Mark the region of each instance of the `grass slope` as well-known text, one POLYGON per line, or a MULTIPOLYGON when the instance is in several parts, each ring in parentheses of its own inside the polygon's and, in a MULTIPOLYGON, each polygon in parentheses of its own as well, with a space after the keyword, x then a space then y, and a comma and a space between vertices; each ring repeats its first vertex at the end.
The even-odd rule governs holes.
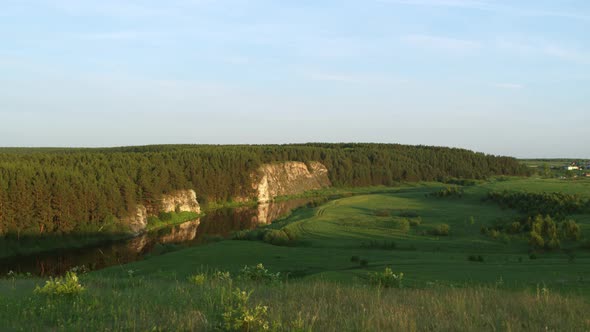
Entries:
MULTIPOLYGON (((518 213, 481 200, 488 190, 511 190, 588 192, 590 181, 584 184, 530 179, 512 179, 466 187, 463 197, 436 198, 428 194, 440 189, 442 184, 428 184, 342 198, 314 208, 299 209, 289 217, 267 227, 286 230, 299 238, 296 246, 275 246, 259 241, 224 241, 174 252, 126 265, 93 272, 81 278, 88 290, 80 296, 47 298, 32 293, 33 286, 41 281, 37 279, 0 280, 0 319, 9 330, 78 330, 90 328, 94 330, 211 330, 221 326, 231 292, 236 287, 254 291, 250 304, 268 305, 268 323, 277 330, 358 331, 391 330, 461 330, 470 331, 493 330, 590 330, 590 321, 585 314, 590 308, 589 251, 574 243, 563 243, 576 251, 573 259, 560 250, 543 253, 536 259, 529 259, 526 235, 512 235, 495 239, 480 233, 480 227, 492 224, 499 219, 514 218, 518 213), (187 277, 203 271, 219 270, 230 271, 235 278, 243 266, 259 263, 288 277, 286 282, 273 286, 235 280, 231 284, 208 281, 199 286, 189 283, 187 277), (405 275, 405 289, 380 289, 368 285, 367 274, 372 271, 380 271, 389 266, 405 275), (449 236, 438 236, 431 233, 442 224, 450 225, 449 236), (474 262, 467 259, 468 255, 481 255, 485 261, 474 262), (404 220, 415 221, 409 229, 403 227, 404 220), (362 267, 352 256, 369 263, 362 267)), ((574 216, 588 237, 590 220, 588 214, 574 216)))

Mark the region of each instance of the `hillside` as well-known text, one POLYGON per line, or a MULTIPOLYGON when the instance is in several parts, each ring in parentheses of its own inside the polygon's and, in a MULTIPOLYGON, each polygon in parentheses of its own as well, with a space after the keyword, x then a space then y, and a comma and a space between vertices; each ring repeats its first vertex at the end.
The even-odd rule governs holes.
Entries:
POLYGON ((103 149, 20 149, 10 148, 0 149, 0 235, 13 238, 52 234, 124 233, 129 231, 128 217, 136 215, 138 205, 153 206, 158 204, 163 195, 180 190, 194 190, 199 204, 205 206, 210 203, 255 199, 260 167, 266 164, 287 161, 299 161, 311 165, 314 161, 324 165, 327 170, 330 183, 335 186, 350 186, 390 185, 402 181, 443 180, 450 177, 478 179, 493 175, 524 175, 528 170, 513 158, 492 156, 460 149, 390 144, 316 144, 299 145, 223 146, 193 145, 128 147, 103 149))

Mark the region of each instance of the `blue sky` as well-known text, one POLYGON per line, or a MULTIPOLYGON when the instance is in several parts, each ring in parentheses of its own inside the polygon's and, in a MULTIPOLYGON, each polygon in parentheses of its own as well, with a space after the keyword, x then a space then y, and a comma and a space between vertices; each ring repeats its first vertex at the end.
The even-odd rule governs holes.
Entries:
POLYGON ((354 141, 457 146, 488 153, 528 157, 590 157, 590 1, 497 0, 387 0, 341 1, 185 0, 1 0, 0 11, 0 146, 110 146, 173 143, 282 143, 315 141, 330 142, 354 141))

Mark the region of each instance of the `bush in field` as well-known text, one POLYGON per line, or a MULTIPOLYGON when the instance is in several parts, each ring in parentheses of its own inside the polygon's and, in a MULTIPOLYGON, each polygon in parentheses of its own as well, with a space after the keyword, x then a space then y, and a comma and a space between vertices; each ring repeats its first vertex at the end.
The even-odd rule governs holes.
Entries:
POLYGON ((211 276, 211 279, 216 281, 225 282, 231 282, 232 280, 230 272, 226 271, 220 271, 216 270, 211 276))
POLYGON ((422 221, 421 217, 416 217, 418 218, 414 218, 409 220, 410 226, 415 227, 420 226, 422 221))
POLYGON ((522 226, 520 222, 512 222, 507 228, 507 232, 511 234, 517 234, 521 232, 522 230, 522 226))
POLYGON ((461 198, 463 194, 463 189, 457 186, 451 186, 440 190, 436 192, 431 193, 431 196, 438 197, 438 198, 451 197, 457 197, 461 198))
POLYGON ((368 266, 369 265, 369 261, 366 259, 362 259, 359 261, 359 265, 364 268, 368 266))
POLYGON ((398 221, 398 227, 400 231, 404 232, 408 232, 410 229, 410 223, 408 219, 404 218, 402 218, 402 219, 398 221))
POLYGON ((574 220, 568 220, 564 222, 563 222, 561 226, 563 235, 566 239, 570 240, 575 241, 579 240, 581 237, 581 230, 574 220))
POLYGON ((274 273, 269 272, 263 265, 264 264, 260 263, 255 266, 246 266, 241 270, 240 275, 242 279, 260 282, 271 283, 280 283, 280 272, 274 273))
POLYGON ((495 202, 504 207, 513 208, 529 215, 550 215, 556 217, 581 212, 588 208, 590 202, 579 195, 558 192, 554 193, 544 193, 512 192, 508 191, 498 192, 493 191, 488 193, 487 199, 495 202))
POLYGON ((37 286, 33 292, 37 294, 50 295, 76 295, 81 293, 85 291, 85 288, 79 283, 78 276, 73 272, 67 272, 64 277, 57 277, 48 279, 43 287, 37 286))
POLYGON ((352 262, 358 262, 360 261, 360 257, 358 256, 352 256, 350 260, 352 262))
POLYGON ((375 272, 369 274, 369 282, 373 285, 385 288, 402 288, 403 273, 395 274, 393 272, 390 268, 385 268, 384 272, 375 272))
POLYGON ((478 262, 484 262, 484 260, 483 256, 479 255, 469 255, 468 258, 469 261, 478 262))
POLYGON ((207 278, 205 274, 201 273, 200 274, 196 274, 191 276, 188 278, 189 282, 194 283, 192 284, 198 285, 200 286, 204 284, 207 278))
POLYGON ((448 236, 450 232, 450 226, 447 224, 442 224, 438 226, 433 230, 430 232, 434 235, 441 236, 448 236))
POLYGON ((266 331, 270 329, 270 325, 268 321, 268 307, 260 305, 252 306, 249 303, 250 297, 253 292, 249 290, 249 292, 236 288, 225 304, 225 311, 223 314, 223 328, 227 331, 266 331))
POLYGON ((488 231, 488 235, 494 239, 495 239, 499 238, 501 234, 500 231, 499 231, 495 229, 491 229, 488 231))
POLYGON ((270 244, 278 246, 285 246, 289 245, 293 242, 292 241, 289 236, 288 233, 283 230, 279 230, 271 229, 266 231, 263 237, 263 241, 270 244))
POLYGON ((529 234, 529 241, 530 245, 536 248, 540 248, 555 249, 560 247, 559 235, 558 231, 557 226, 553 220, 550 216, 545 216, 537 215, 533 220, 529 220, 531 226, 531 230, 529 234))
POLYGON ((259 229, 255 229, 253 230, 240 230, 233 234, 232 238, 235 240, 241 240, 256 241, 263 240, 265 233, 263 230, 259 229))
POLYGON ((545 242, 542 236, 539 234, 533 231, 531 231, 529 237, 529 244, 534 247, 539 248, 543 248, 545 244, 545 242))

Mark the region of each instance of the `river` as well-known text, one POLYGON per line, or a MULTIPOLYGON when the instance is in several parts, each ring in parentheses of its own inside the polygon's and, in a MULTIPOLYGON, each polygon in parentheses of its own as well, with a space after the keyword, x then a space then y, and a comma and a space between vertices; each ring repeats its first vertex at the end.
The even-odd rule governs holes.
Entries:
POLYGON ((250 207, 226 208, 213 211, 201 218, 140 235, 129 239, 84 248, 66 249, 61 249, 34 255, 7 258, 0 261, 0 275, 5 275, 10 271, 21 273, 29 273, 41 276, 49 276, 60 275, 77 266, 85 266, 91 270, 95 270, 140 260, 149 255, 157 255, 173 249, 177 246, 185 247, 205 244, 216 239, 227 238, 237 231, 253 229, 261 225, 267 224, 286 216, 293 210, 309 203, 311 199, 295 199, 282 202, 276 202, 250 207))

